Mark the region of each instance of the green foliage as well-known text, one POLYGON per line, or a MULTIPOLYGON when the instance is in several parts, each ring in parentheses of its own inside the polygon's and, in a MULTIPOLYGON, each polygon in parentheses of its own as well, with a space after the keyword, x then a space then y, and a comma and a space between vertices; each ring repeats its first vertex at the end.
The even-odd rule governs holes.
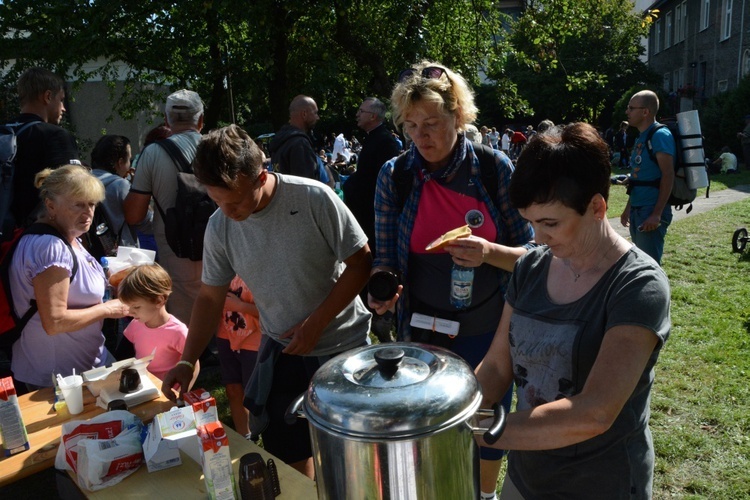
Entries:
POLYGON ((653 81, 655 77, 639 58, 645 50, 637 41, 648 32, 643 19, 632 10, 632 1, 625 4, 619 0, 606 0, 598 2, 581 2, 573 0, 535 1, 513 26, 510 41, 514 50, 510 58, 507 73, 518 86, 521 96, 528 100, 538 117, 549 118, 556 122, 583 121, 597 123, 602 114, 612 103, 612 98, 622 95, 624 91, 637 83, 653 81))
POLYGON ((740 141, 737 137, 737 133, 743 130, 745 126, 744 116, 750 113, 750 76, 746 76, 740 82, 737 88, 727 92, 717 93, 699 107, 701 130, 705 139, 705 146, 706 154, 711 158, 715 158, 722 147, 729 146, 742 162, 742 150, 740 141))
MULTIPOLYGON (((273 0, 238 2, 227 0, 154 0, 147 2, 132 0, 7 0, 0 5, 0 31, 10 34, 0 47, 0 63, 13 63, 1 83, 10 88, 22 70, 37 63, 67 76, 78 84, 92 77, 108 82, 124 81, 122 94, 115 85, 110 86, 117 113, 127 118, 162 101, 168 91, 185 86, 197 90, 206 102, 206 128, 233 121, 251 129, 254 124, 270 123, 274 129, 286 121, 289 100, 300 92, 315 97, 322 111, 323 122, 339 128, 353 127, 355 109, 363 97, 370 95, 388 98, 397 72, 421 58, 432 58, 452 67, 477 86, 479 69, 496 61, 507 50, 498 38, 504 18, 492 0, 457 2, 450 0, 344 0, 280 2, 273 0)), ((515 94, 510 86, 501 98, 510 103, 515 94)))

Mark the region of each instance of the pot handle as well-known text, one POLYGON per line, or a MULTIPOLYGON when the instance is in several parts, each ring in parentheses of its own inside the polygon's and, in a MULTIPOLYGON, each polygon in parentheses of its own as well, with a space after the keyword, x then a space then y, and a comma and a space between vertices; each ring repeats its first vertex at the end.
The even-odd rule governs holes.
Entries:
POLYGON ((289 406, 286 411, 284 419, 287 425, 294 425, 299 418, 306 418, 301 409, 305 394, 304 392, 294 400, 289 406))
POLYGON ((493 421, 489 428, 477 427, 472 427, 472 431, 477 435, 482 434, 485 442, 491 445, 495 443, 501 436, 504 432, 507 420, 507 416, 505 410, 499 402, 492 405, 492 409, 480 409, 474 414, 478 417, 493 417, 493 421))

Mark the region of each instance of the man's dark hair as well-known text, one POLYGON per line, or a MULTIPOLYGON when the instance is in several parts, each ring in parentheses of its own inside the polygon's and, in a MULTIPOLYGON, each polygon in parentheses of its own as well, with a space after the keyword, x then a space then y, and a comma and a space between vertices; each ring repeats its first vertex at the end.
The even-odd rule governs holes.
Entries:
POLYGON ((119 160, 125 158, 127 153, 127 146, 130 145, 130 141, 127 137, 119 135, 105 135, 98 140, 91 153, 91 164, 92 168, 108 171, 114 173, 115 167, 119 160))
POLYGON ((515 171, 511 179, 509 190, 511 204, 518 209, 524 209, 533 204, 544 204, 558 201, 584 215, 593 196, 598 193, 607 201, 609 192, 611 170, 607 145, 592 126, 584 123, 573 123, 559 130, 552 130, 538 136, 528 144, 519 157, 515 171))
POLYGON ((17 88, 19 100, 22 106, 32 101, 45 92, 49 90, 56 94, 65 88, 65 83, 62 78, 48 70, 38 67, 33 67, 26 70, 20 77, 17 83, 17 88))
POLYGON ((219 187, 230 189, 236 186, 237 177, 241 174, 251 179, 255 179, 260 173, 263 166, 263 153, 247 133, 236 125, 232 124, 226 127, 213 130, 203 137, 197 148, 196 155, 192 165, 195 176, 204 185, 219 187))

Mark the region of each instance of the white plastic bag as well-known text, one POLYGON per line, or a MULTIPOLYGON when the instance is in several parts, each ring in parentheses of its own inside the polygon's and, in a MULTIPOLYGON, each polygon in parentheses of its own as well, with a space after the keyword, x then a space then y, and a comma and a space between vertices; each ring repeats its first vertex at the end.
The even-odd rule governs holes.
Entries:
POLYGON ((91 491, 95 491, 118 483, 138 469, 144 463, 144 457, 140 439, 140 431, 136 426, 122 432, 117 437, 109 440, 85 439, 78 442, 77 478, 79 486, 91 491))
POLYGON ((135 471, 144 460, 140 440, 142 423, 134 414, 121 410, 101 414, 87 421, 76 420, 67 422, 62 425, 62 436, 55 462, 55 467, 60 470, 70 470, 76 472, 81 487, 94 490, 115 484, 135 471), (85 454, 84 465, 81 460, 81 453, 85 454), (86 444, 84 448, 84 441, 94 441, 86 444), (128 453, 132 450, 138 453, 128 453), (89 475, 93 472, 94 476, 89 475))

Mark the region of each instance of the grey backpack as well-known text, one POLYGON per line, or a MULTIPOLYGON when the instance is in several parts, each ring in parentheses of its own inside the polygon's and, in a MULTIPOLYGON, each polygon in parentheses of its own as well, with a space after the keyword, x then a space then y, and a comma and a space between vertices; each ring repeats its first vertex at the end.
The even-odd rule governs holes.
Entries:
POLYGON ((0 241, 10 237, 16 224, 9 212, 13 195, 13 181, 15 173, 15 159, 17 152, 17 136, 29 127, 39 122, 39 120, 25 123, 12 123, 0 126, 0 241))

